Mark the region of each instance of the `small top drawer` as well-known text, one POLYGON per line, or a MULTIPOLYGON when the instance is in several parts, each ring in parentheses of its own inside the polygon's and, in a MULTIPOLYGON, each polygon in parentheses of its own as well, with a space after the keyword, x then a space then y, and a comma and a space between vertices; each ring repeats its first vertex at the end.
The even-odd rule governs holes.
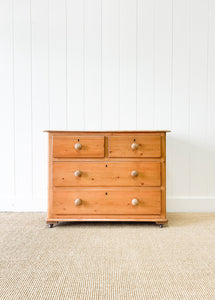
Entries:
POLYGON ((97 157, 104 157, 104 137, 102 136, 95 136, 91 137, 81 136, 80 137, 74 136, 53 136, 53 157, 58 158, 62 157, 67 158, 76 158, 97 157))
POLYGON ((160 157, 161 155, 161 137, 159 136, 154 136, 150 135, 152 136, 113 136, 109 137, 109 157, 131 157, 135 158, 135 157, 139 158, 148 157, 160 157))

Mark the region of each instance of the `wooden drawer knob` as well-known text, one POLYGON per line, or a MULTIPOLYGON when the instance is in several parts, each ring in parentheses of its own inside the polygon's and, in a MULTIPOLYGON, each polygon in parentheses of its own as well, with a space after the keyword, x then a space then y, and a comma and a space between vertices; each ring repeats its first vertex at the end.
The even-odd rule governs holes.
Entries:
POLYGON ((135 170, 134 169, 131 173, 132 177, 137 177, 138 176, 138 172, 135 170))
POLYGON ((139 204, 139 203, 138 199, 134 198, 133 200, 132 198, 132 205, 135 206, 139 204))
POLYGON ((131 145, 131 147, 134 151, 135 150, 138 148, 138 144, 134 143, 131 145))
POLYGON ((76 200, 75 198, 74 204, 77 206, 81 205, 82 202, 81 199, 77 198, 76 200))
POLYGON ((74 174, 76 177, 80 177, 81 175, 81 171, 77 170, 77 172, 76 170, 74 174))
POLYGON ((83 146, 79 143, 76 143, 74 147, 75 147, 76 150, 80 150, 82 147, 83 146))

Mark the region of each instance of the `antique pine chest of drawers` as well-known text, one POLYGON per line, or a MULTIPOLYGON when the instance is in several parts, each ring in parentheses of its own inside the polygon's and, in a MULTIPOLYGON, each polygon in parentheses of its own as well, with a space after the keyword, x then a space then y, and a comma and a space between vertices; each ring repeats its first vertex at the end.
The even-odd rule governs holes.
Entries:
POLYGON ((55 224, 61 221, 138 221, 155 222, 162 227, 164 223, 167 223, 166 214, 166 131, 90 131, 86 132, 82 131, 47 131, 49 136, 49 188, 48 211, 47 223, 51 227, 55 224))

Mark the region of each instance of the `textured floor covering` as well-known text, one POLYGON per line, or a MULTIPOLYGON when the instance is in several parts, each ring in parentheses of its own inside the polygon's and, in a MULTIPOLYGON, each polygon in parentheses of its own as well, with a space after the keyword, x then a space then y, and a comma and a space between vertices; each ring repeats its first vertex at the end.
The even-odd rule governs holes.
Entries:
POLYGON ((168 214, 169 226, 162 229, 153 224, 129 223, 89 223, 61 224, 51 230, 45 225, 45 213, 0 213, 0 299, 111 299, 205 299, 215 299, 215 214, 168 214))

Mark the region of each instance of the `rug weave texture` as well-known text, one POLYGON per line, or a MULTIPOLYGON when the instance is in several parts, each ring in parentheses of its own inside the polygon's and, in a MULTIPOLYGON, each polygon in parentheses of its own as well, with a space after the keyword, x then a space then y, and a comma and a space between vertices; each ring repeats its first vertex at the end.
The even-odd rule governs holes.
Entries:
POLYGON ((21 299, 108 299, 112 300, 129 299, 194 299, 215 300, 215 214, 204 214, 176 213, 168 214, 169 226, 161 229, 154 224, 134 223, 63 223, 51 229, 46 226, 44 213, 0 213, 0 299, 8 299, 12 300, 21 299))

